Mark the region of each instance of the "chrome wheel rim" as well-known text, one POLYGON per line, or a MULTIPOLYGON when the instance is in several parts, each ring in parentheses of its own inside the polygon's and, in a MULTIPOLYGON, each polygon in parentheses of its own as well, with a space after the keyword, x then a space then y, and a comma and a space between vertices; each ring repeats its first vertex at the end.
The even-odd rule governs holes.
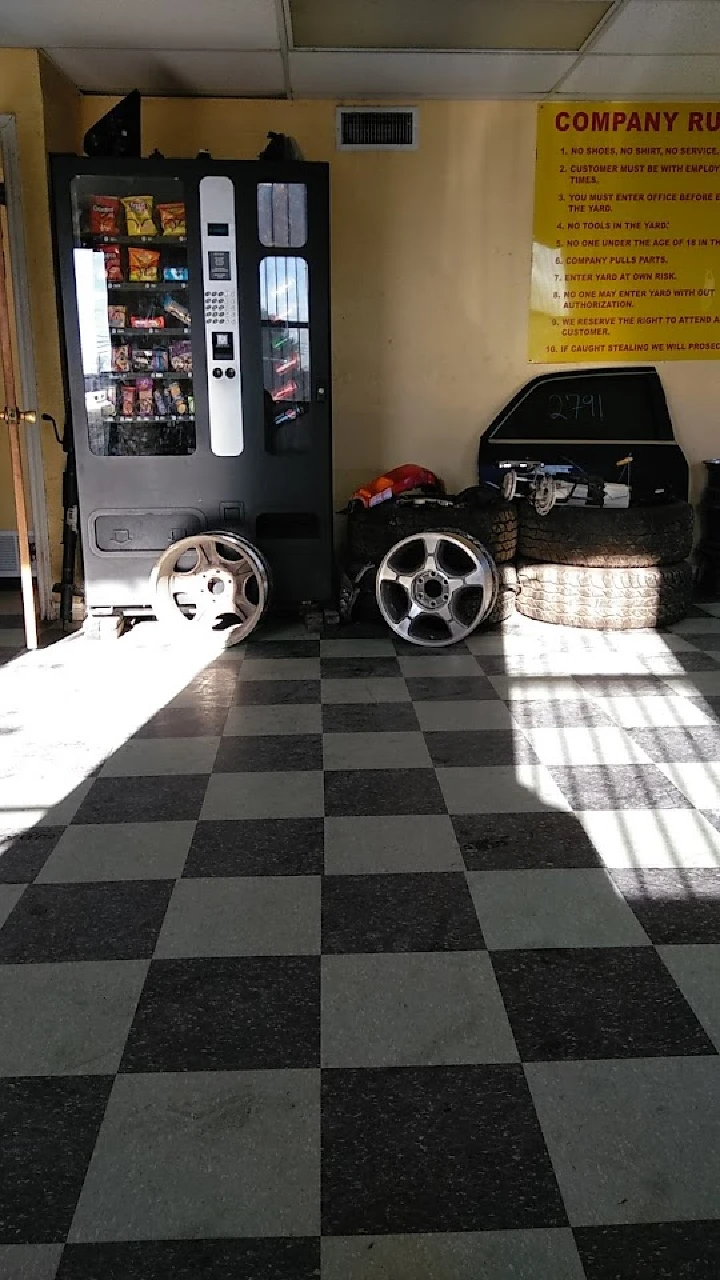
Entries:
POLYGON ((187 537, 174 543, 159 557, 151 576, 154 608, 157 619, 189 636, 221 632, 226 644, 234 644, 246 638, 259 622, 268 604, 270 589, 270 577, 268 565, 259 550, 243 537, 227 532, 209 532, 187 537))
POLYGON ((538 482, 535 490, 534 499, 534 505, 538 514, 542 516, 549 514, 555 503, 557 494, 555 479, 551 476, 543 476, 538 482))
POLYGON ((440 530, 427 531, 406 537, 393 546, 380 564, 376 579, 376 597, 382 615, 394 633, 413 644, 430 648, 438 648, 458 643, 473 631, 492 610, 498 591, 498 573, 493 559, 484 547, 466 534, 440 530))

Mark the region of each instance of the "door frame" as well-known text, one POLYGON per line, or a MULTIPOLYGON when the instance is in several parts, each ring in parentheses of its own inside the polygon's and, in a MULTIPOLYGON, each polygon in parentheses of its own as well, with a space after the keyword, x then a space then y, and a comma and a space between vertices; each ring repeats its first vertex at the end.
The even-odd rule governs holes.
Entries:
MULTIPOLYGON (((11 114, 0 114, 0 152, 2 159, 9 246, 9 264, 14 301, 16 345, 19 377, 18 390, 23 410, 37 410, 36 366, 33 339, 19 160, 16 118, 11 114)), ((47 502, 41 440, 40 422, 23 425, 37 574, 38 601, 41 619, 50 619, 56 615, 56 606, 53 598, 47 502)))

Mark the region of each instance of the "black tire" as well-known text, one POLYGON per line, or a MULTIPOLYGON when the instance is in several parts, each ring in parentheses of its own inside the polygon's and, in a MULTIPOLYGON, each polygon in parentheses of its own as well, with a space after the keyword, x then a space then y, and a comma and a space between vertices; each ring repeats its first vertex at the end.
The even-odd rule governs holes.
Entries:
POLYGON ((693 508, 689 503, 678 501, 649 507, 607 508, 558 505, 545 516, 540 516, 528 502, 519 503, 518 554, 524 559, 561 564, 604 568, 643 567, 674 564, 687 558, 692 550, 694 522, 693 508))
POLYGON ((683 562, 667 566, 624 568, 585 567, 525 562, 517 570, 520 588, 517 603, 518 611, 528 618, 560 625, 609 630, 657 627, 675 622, 685 616, 691 603, 692 573, 689 563, 683 562))
POLYGON ((435 499, 389 502, 370 508, 357 507, 349 512, 347 527, 347 549, 349 561, 360 564, 371 562, 378 565, 390 549, 400 540, 413 534, 439 528, 466 533, 485 546, 497 564, 508 563, 514 559, 517 547, 517 512, 515 506, 493 496, 484 501, 459 502, 449 499, 440 501, 435 499))
POLYGON ((499 589, 497 599, 492 609, 488 615, 480 624, 478 630, 499 624, 507 620, 515 614, 517 605, 517 597, 519 589, 517 571, 514 565, 504 564, 498 567, 499 589))

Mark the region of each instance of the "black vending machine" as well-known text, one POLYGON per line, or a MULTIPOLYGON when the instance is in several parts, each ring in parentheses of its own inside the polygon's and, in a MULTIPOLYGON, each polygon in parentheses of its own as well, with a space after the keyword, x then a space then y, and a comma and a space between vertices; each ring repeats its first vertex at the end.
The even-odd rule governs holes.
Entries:
POLYGON ((239 622, 264 606, 269 576, 272 602, 289 607, 330 605, 333 593, 331 416, 330 389, 328 168, 325 164, 154 160, 91 160, 57 155, 51 159, 57 262, 77 472, 86 602, 88 616, 157 614, 212 624, 226 616, 239 622))

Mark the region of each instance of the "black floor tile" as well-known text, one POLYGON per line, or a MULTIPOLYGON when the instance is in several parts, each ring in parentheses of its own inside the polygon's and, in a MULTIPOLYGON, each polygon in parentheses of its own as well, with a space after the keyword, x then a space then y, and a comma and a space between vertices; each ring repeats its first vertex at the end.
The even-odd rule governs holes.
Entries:
POLYGON ((714 1054, 714 1048, 654 949, 650 947, 493 952, 492 961, 522 1061, 621 1058, 714 1054))
MULTIPOLYGON (((703 593, 702 600, 698 598, 697 602, 690 605, 685 615, 686 618, 697 618, 701 617, 706 619, 710 615, 706 606, 717 602, 717 597, 708 593, 703 593)), ((672 634, 669 626, 658 627, 659 634, 667 633, 672 634)))
POLYGON ((666 683, 667 675, 619 674, 575 675, 574 679, 587 695, 599 697, 612 696, 631 696, 635 697, 652 695, 667 696, 669 691, 666 683))
POLYGON ((654 765, 549 767, 549 771, 574 810, 581 812, 585 810, 612 810, 648 808, 689 808, 688 799, 654 765))
POLYGON ((418 768, 402 769, 329 771, 325 773, 325 816, 446 814, 446 806, 434 770, 418 768))
POLYGON ((17 1078, 0 1080, 0 1240, 0 1244, 64 1242, 69 1229, 110 1093, 112 1079, 100 1076, 85 1076, 81 1078, 17 1078))
POLYGON ((479 673, 488 676, 503 676, 508 674, 508 659, 506 655, 502 654, 478 654, 476 657, 479 673))
POLYGON ((473 676, 406 677, 406 683, 412 700, 418 701, 437 700, 475 700, 498 699, 498 695, 488 678, 479 673, 477 677, 473 676))
POLYGON ((518 699, 511 702, 510 709, 513 719, 520 727, 528 729, 554 727, 610 727, 615 723, 596 701, 581 699, 558 699, 518 699))
POLYGON ((696 633, 683 633, 682 639, 694 645, 699 649, 712 651, 710 652, 720 651, 720 628, 716 631, 704 631, 696 633))
POLYGON ((319 1067, 319 959, 315 957, 225 958, 154 961, 151 965, 124 1052, 121 1071, 160 1072, 319 1067))
POLYGON ((326 876, 323 882, 322 911, 322 944, 324 953, 421 952, 483 949, 484 941, 464 874, 450 872, 409 874, 326 876))
POLYGON ((710 716, 720 720, 720 696, 716 695, 703 695, 697 694, 690 699, 691 703, 699 707, 710 716))
MULTIPOLYGON (((691 672, 717 670, 720 666, 718 660, 710 655, 699 650, 689 651, 673 651, 672 657, 678 668, 685 671, 691 672)), ((652 671, 652 658, 645 659, 648 666, 652 671)), ((688 638, 683 635, 683 639, 688 638)))
POLYGON ((392 732, 419 731, 419 724, 415 710, 411 703, 353 704, 329 704, 323 704, 322 713, 323 732, 392 732))
POLYGON ((658 729, 633 729, 627 731, 638 746, 647 753, 655 763, 691 763, 720 761, 720 725, 710 725, 665 727, 658 729))
POLYGON ((360 656, 356 657, 321 657, 321 677, 325 679, 349 679, 354 678, 363 679, 387 677, 402 677, 402 672, 397 658, 388 656, 360 656))
POLYGON ((316 680, 243 680, 238 683, 234 700, 235 704, 249 705, 254 704, 315 704, 320 702, 320 679, 316 680))
POLYGON ((301 770, 323 770, 322 734, 287 734, 283 735, 234 736, 223 738, 220 743, 214 766, 214 772, 251 772, 301 770))
POLYGON ((574 1235, 587 1280, 716 1280, 720 1275, 720 1221, 698 1221, 606 1226, 575 1228, 574 1235))
POLYGON ((323 1177, 323 1233, 344 1235, 376 1233, 495 1230, 566 1225, 565 1212, 521 1067, 503 1066, 411 1068, 324 1071, 322 1082, 323 1177))
POLYGON ((295 638, 289 638, 285 640, 263 640, 260 636, 257 640, 252 635, 247 643, 245 651, 247 658, 280 659, 317 658, 320 654, 320 642, 319 637, 295 638))
POLYGON ((167 908, 173 884, 165 881, 130 881, 126 882, 69 884, 35 884, 28 887, 0 932, 0 963, 29 963, 146 958, 151 957, 167 908))
POLYGON ((232 703, 235 693, 238 680, 238 672, 235 666, 218 664, 208 667, 191 680, 184 688, 182 692, 182 697, 187 703, 188 695, 193 695, 203 703, 228 706, 232 703))
POLYGON ((654 944, 720 944, 720 869, 684 869, 680 870, 665 869, 624 870, 611 872, 612 879, 630 906, 654 944))
POLYGON ((520 763, 538 763, 538 757, 521 730, 498 730, 426 732, 424 736, 434 767, 499 766, 520 763))
MULTIPOLYGON (((385 637, 389 638, 398 656, 413 657, 427 657, 428 651, 421 646, 411 643, 392 633, 386 628, 384 632, 385 637)), ((449 657, 461 655, 466 655, 470 652, 465 642, 460 642, 449 646, 440 648, 432 651, 432 657, 449 657)))
POLYGON ((56 1280, 317 1280, 320 1274, 320 1239, 265 1238, 261 1239, 147 1241, 96 1245, 67 1245, 64 1251, 56 1280))
POLYGON ((225 704, 219 705, 199 700, 195 706, 166 706, 144 724, 133 737, 138 738, 159 738, 205 736, 221 736, 227 718, 228 708, 225 704))
POLYGON ((73 823, 118 823, 181 820, 193 820, 198 818, 203 805, 209 774, 185 775, 118 777, 97 778, 76 813, 73 823))
POLYGON ((184 877, 291 875, 322 875, 324 862, 324 823, 322 818, 297 819, 254 819, 238 821, 200 821, 197 825, 183 873, 184 877))
POLYGON ((563 869, 598 867, 600 863, 596 850, 575 816, 559 810, 550 812, 471 815, 453 816, 452 821, 456 837, 468 870, 563 869))
POLYGON ((26 832, 4 837, 0 836, 0 883, 31 883, 42 869, 65 829, 64 827, 35 827, 26 832))
POLYGON ((347 622, 342 622, 338 625, 325 625, 321 632, 321 638, 325 640, 366 639, 373 639, 392 640, 392 634, 381 618, 378 610, 373 618, 357 619, 347 622))

